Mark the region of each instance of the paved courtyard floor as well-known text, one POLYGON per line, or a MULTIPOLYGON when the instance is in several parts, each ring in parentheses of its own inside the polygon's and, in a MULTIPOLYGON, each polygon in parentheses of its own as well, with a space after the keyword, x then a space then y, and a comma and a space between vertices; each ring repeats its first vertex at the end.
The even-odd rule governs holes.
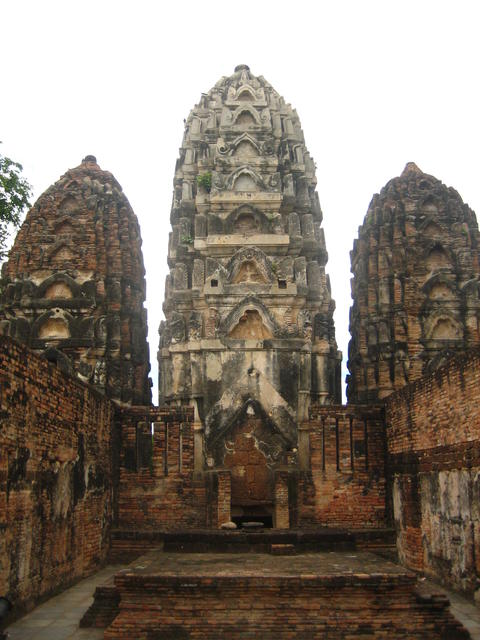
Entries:
MULTIPOLYGON (((244 575, 278 575, 307 574, 311 573, 313 562, 316 571, 320 571, 325 575, 339 573, 375 573, 379 572, 397 574, 406 572, 402 567, 370 553, 346 552, 342 553, 330 552, 318 554, 302 554, 295 556, 272 556, 268 554, 204 554, 150 553, 127 565, 110 565, 42 604, 10 626, 8 630, 10 640, 94 640, 103 638, 103 629, 79 629, 79 621, 92 602, 96 586, 104 583, 120 570, 143 572, 157 571, 164 574, 187 575, 193 571, 205 575, 228 575, 231 569, 237 574, 240 570, 244 575)), ((430 581, 421 581, 422 589, 446 593, 450 599, 452 613, 469 631, 473 640, 480 640, 480 610, 472 602, 460 595, 449 591, 430 581)))
POLYGON ((103 584, 119 570, 124 569, 127 565, 108 565, 107 567, 87 578, 82 580, 75 585, 37 607, 10 626, 7 630, 10 640, 92 640, 103 639, 104 629, 79 629, 79 621, 93 601, 93 594, 97 585, 103 584))

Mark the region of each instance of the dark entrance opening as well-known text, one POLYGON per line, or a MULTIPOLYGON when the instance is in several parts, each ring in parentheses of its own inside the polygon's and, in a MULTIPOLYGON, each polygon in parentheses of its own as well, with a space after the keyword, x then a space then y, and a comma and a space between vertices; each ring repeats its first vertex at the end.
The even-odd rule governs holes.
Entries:
POLYGON ((256 530, 252 527, 244 526, 246 522, 247 523, 258 523, 262 525, 257 528, 262 529, 273 528, 272 516, 254 517, 239 516, 237 517, 233 517, 232 520, 238 527, 236 528, 246 530, 248 529, 252 530, 256 530))
MULTIPOLYGON (((246 507, 236 506, 232 506, 232 512, 231 519, 236 524, 239 529, 246 529, 250 527, 244 527, 244 523, 257 523, 262 524, 257 528, 273 528, 273 517, 271 508, 267 508, 256 505, 250 505, 246 507)), ((254 530, 254 525, 249 529, 254 530)))

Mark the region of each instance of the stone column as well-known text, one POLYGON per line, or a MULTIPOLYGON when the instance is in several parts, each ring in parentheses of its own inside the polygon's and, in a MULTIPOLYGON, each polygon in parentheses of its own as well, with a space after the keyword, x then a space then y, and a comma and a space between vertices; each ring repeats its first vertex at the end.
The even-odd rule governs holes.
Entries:
POLYGON ((312 345, 312 351, 313 365, 316 369, 317 383, 317 396, 316 401, 320 404, 326 404, 330 396, 329 379, 329 364, 330 346, 327 340, 319 340, 312 345))
POLYGON ((204 444, 204 427, 200 420, 196 399, 192 399, 192 403, 194 407, 194 421, 193 425, 194 441, 194 477, 198 478, 203 474, 205 465, 204 444))

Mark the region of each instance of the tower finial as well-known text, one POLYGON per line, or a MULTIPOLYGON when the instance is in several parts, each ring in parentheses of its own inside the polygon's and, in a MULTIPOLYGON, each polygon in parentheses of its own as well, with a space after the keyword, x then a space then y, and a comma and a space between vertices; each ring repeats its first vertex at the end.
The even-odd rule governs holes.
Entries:
POLYGON ((415 173, 419 174, 423 173, 419 167, 413 162, 408 162, 405 167, 401 175, 403 176, 409 173, 415 173))

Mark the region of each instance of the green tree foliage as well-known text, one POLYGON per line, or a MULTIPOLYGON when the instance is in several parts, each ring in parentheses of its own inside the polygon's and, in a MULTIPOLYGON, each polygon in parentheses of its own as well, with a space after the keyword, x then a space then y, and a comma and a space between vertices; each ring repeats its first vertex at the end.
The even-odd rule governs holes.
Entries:
POLYGON ((0 261, 6 256, 6 244, 9 233, 12 227, 19 227, 22 212, 30 206, 29 199, 31 192, 31 187, 27 180, 21 175, 23 169, 22 165, 1 154, 0 155, 0 261))

